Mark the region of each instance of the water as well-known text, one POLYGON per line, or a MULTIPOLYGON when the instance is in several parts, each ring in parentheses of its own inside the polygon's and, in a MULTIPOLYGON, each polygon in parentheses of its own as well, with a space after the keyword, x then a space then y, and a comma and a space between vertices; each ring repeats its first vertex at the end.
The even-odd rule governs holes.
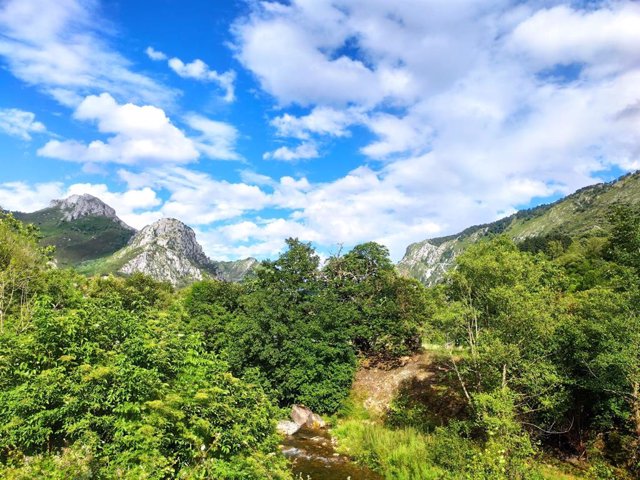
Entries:
POLYGON ((383 480, 380 476, 366 467, 362 467, 354 463, 348 458, 337 453, 334 448, 331 437, 326 430, 313 430, 304 428, 292 436, 286 437, 281 444, 283 454, 292 462, 292 468, 296 478, 315 480, 383 480))

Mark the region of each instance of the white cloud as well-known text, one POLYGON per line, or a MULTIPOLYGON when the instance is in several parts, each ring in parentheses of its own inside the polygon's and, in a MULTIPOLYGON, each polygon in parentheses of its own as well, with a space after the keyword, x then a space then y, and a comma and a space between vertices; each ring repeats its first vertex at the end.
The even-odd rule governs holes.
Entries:
POLYGON ((37 86, 63 104, 74 108, 88 94, 105 91, 125 100, 158 103, 167 103, 173 100, 175 92, 150 78, 132 71, 130 61, 111 49, 106 40, 109 35, 108 29, 101 24, 97 2, 76 0, 8 0, 0 4, 0 56, 4 57, 12 74, 28 84, 37 86))
POLYGON ((160 61, 165 60, 168 58, 166 54, 161 51, 156 51, 153 47, 149 46, 145 49, 145 52, 150 59, 156 61, 160 61))
POLYGON ((207 174, 179 167, 168 169, 150 169, 139 173, 123 170, 119 172, 120 177, 127 183, 130 189, 137 189, 147 187, 167 190, 171 194, 160 210, 164 216, 178 218, 192 225, 206 225, 216 222, 240 217, 247 212, 258 211, 266 207, 270 202, 269 195, 256 186, 217 180, 207 174))
POLYGON ((87 144, 73 140, 62 141, 52 140, 38 151, 38 155, 70 161, 85 163, 117 163, 129 165, 141 163, 186 163, 196 160, 199 155, 193 141, 186 137, 183 132, 173 125, 162 109, 152 106, 140 106, 129 104, 120 105, 107 92, 97 96, 89 96, 79 105, 74 114, 75 118, 86 121, 95 121, 100 132, 106 134, 114 134, 105 141, 95 140, 87 144))
POLYGON ((60 182, 50 182, 31 185, 25 182, 7 182, 0 184, 0 208, 12 211, 30 212, 47 207, 52 199, 61 198, 64 193, 63 184, 60 182))
POLYGON ((270 124, 276 128, 277 135, 284 137, 291 137, 305 140, 310 138, 313 134, 337 137, 342 137, 350 135, 347 127, 353 124, 366 121, 364 115, 356 109, 347 109, 343 110, 327 107, 316 107, 307 115, 297 117, 293 115, 286 113, 271 120, 270 124))
POLYGON ((267 152, 263 155, 263 159, 268 160, 272 159, 287 162, 294 162, 299 160, 316 158, 320 156, 320 155, 315 144, 310 142, 305 142, 293 148, 287 147, 286 146, 280 147, 272 152, 267 152))
POLYGON ((240 160, 241 158, 235 150, 235 145, 238 138, 238 132, 235 127, 225 122, 215 121, 196 114, 190 114, 185 117, 185 122, 193 129, 201 132, 201 135, 195 139, 195 144, 197 149, 209 158, 223 160, 240 160))
POLYGON ((34 113, 12 108, 8 109, 0 109, 0 131, 12 136, 15 136, 27 141, 31 140, 31 133, 42 133, 46 132, 46 128, 43 123, 35 120, 35 115, 34 113))
MULTIPOLYGON (((388 242, 396 259, 407 243, 439 233, 453 233, 471 224, 482 223, 538 198, 567 193, 597 180, 598 173, 615 166, 628 170, 640 167, 640 50, 640 6, 634 1, 601 2, 578 8, 559 2, 460 1, 389 2, 382 0, 326 0, 293 2, 262 2, 234 26, 237 59, 255 74, 262 87, 286 110, 270 121, 278 136, 304 141, 303 145, 320 145, 325 137, 345 137, 354 126, 367 128, 375 138, 360 149, 365 156, 385 163, 353 170, 337 180, 286 196, 294 211, 288 220, 304 226, 308 238, 327 244, 338 241, 348 244, 373 238, 388 242), (295 114, 286 108, 294 103, 295 114)), ((258 221, 253 233, 267 243, 268 229, 258 221)), ((280 157, 295 158, 295 149, 286 146, 276 151, 280 157)))
POLYGON ((606 75, 637 66, 640 59, 638 48, 640 44, 640 5, 636 2, 612 2, 596 10, 576 10, 566 5, 559 5, 552 8, 540 10, 517 26, 509 38, 509 46, 516 52, 525 54, 533 61, 536 68, 545 68, 560 64, 584 63, 592 74, 606 75))
POLYGON ((169 67, 177 74, 181 77, 216 83, 224 90, 225 94, 223 98, 227 102, 233 102, 235 98, 234 84, 236 76, 235 71, 229 71, 222 73, 213 70, 205 63, 202 60, 198 59, 186 64, 178 58, 174 57, 168 60, 169 67))

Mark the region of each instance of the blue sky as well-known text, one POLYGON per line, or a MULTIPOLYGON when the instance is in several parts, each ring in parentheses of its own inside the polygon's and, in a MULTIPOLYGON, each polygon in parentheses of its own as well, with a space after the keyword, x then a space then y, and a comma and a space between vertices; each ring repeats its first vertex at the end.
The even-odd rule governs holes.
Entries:
POLYGON ((410 242, 456 232, 469 225, 491 221, 521 208, 558 198, 582 187, 640 167, 640 4, 630 1, 580 2, 484 0, 387 0, 197 1, 3 0, 0 11, 0 207, 28 212, 46 206, 50 200, 76 193, 92 193, 113 206, 122 219, 138 229, 161 217, 177 217, 193 227, 208 254, 215 259, 274 256, 289 235, 313 242, 324 255, 372 239, 387 245, 397 260, 410 242))

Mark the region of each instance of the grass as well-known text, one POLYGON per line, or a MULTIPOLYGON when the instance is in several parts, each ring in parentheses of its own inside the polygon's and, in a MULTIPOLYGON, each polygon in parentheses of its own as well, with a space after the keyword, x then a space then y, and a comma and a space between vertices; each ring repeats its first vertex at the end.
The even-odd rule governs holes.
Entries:
POLYGON ((333 432, 338 441, 338 449, 341 453, 349 455, 359 462, 368 466, 382 475, 385 479, 408 480, 421 480, 447 478, 448 474, 430 461, 432 443, 430 438, 412 429, 391 430, 378 423, 351 419, 340 422, 333 432))
MULTIPOLYGON (((480 478, 474 472, 474 467, 484 456, 482 446, 469 438, 462 423, 452 422, 448 427, 438 427, 428 433, 409 426, 395 428, 387 424, 384 417, 371 414, 363 405, 362 400, 352 395, 341 412, 331 423, 335 426, 331 432, 338 442, 337 450, 380 474, 386 480, 427 480, 434 479, 451 480, 480 478)), ((581 480, 603 478, 596 475, 590 474, 559 460, 541 455, 531 458, 526 469, 529 475, 524 478, 534 480, 581 480)), ((505 476, 499 476, 495 479, 507 480, 505 476)))

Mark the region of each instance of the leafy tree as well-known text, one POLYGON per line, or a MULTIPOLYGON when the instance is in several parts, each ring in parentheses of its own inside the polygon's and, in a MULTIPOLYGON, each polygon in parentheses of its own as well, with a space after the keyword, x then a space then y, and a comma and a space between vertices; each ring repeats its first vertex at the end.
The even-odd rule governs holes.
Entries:
POLYGON ((324 288, 319 279, 319 258, 310 245, 293 239, 287 239, 288 250, 275 261, 265 261, 257 271, 256 277, 248 287, 248 293, 240 298, 240 311, 236 319, 229 327, 230 342, 226 352, 236 372, 255 372, 281 404, 302 403, 320 412, 334 412, 347 395, 355 369, 355 357, 349 341, 349 310, 344 308, 331 290, 324 288))
POLYGON ((46 268, 46 264, 49 259, 50 251, 40 249, 37 245, 38 236, 37 231, 31 226, 26 226, 9 215, 0 213, 0 334, 4 331, 6 318, 13 313, 18 313, 20 321, 24 323, 29 317, 34 292, 36 291, 41 272, 46 268))
POLYGON ((344 307, 351 310, 350 335, 357 352, 362 355, 392 358, 414 352, 420 345, 420 328, 425 320, 425 305, 424 288, 417 281, 401 277, 397 273, 390 259, 388 249, 374 242, 369 242, 355 247, 345 255, 332 257, 322 271, 328 288, 335 291, 344 307))

